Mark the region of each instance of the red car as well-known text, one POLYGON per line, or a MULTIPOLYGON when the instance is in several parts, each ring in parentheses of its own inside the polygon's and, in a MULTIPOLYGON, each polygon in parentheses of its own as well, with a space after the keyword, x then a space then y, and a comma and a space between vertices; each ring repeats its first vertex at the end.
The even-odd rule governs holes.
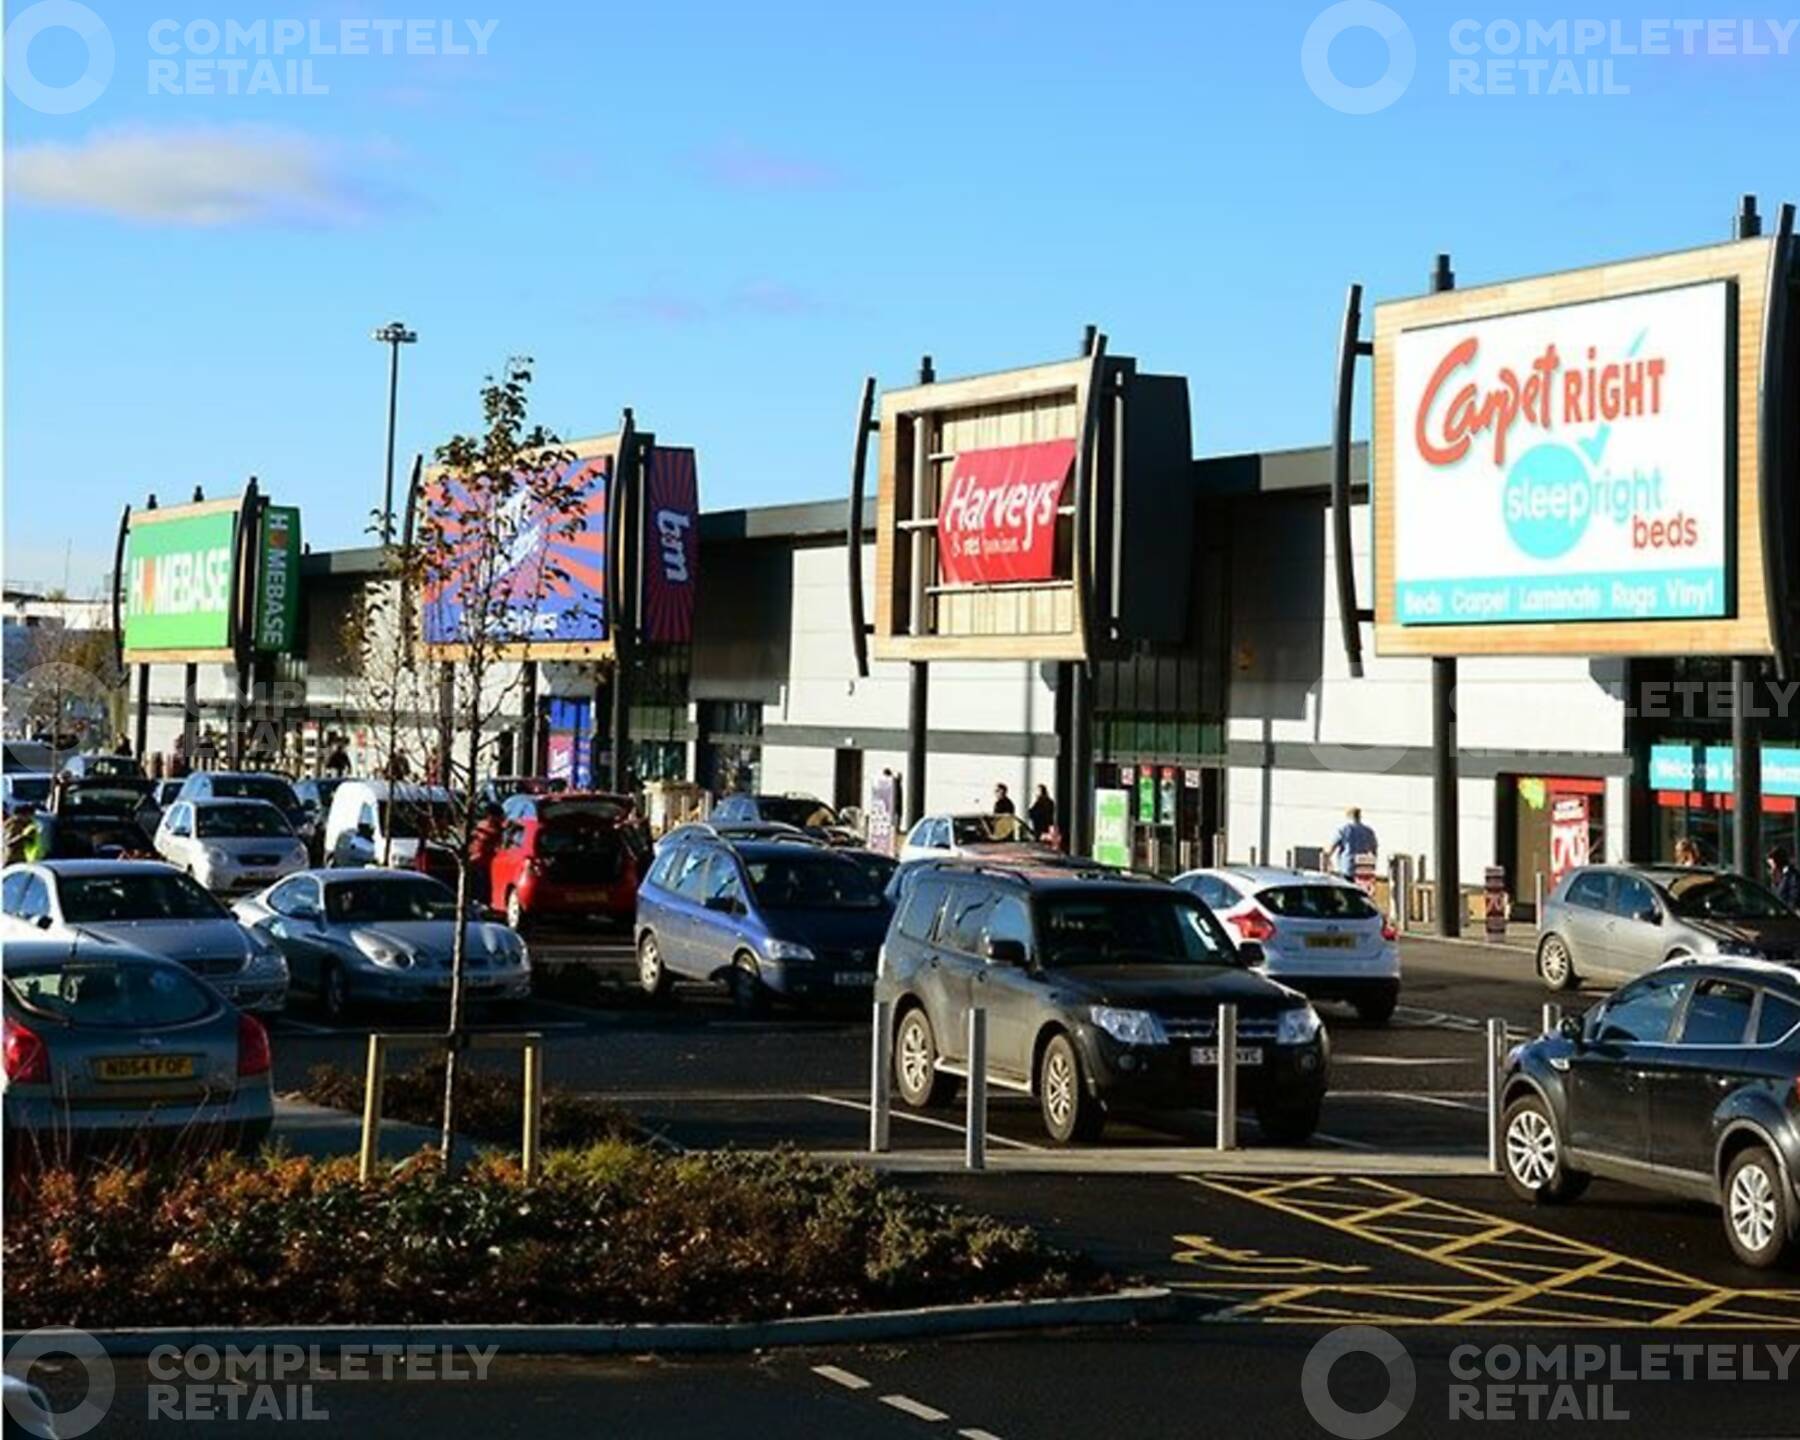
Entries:
POLYGON ((544 919, 601 916, 626 925, 633 919, 639 879, 648 862, 648 844, 629 798, 605 793, 572 791, 555 794, 517 794, 505 803, 502 832, 489 866, 491 903, 515 930, 544 919))

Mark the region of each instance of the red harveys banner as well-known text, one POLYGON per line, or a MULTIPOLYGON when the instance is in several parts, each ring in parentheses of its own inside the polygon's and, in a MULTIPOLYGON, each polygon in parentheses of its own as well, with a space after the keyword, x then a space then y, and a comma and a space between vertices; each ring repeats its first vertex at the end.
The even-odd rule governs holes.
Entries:
POLYGON ((1053 579, 1057 512, 1075 456, 1076 440, 1065 439, 959 453, 937 517, 940 563, 943 584, 966 585, 1053 579))

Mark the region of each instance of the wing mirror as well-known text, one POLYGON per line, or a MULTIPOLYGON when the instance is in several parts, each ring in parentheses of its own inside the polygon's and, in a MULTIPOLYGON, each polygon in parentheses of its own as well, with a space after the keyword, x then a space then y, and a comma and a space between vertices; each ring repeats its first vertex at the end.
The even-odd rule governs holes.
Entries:
POLYGON ((712 896, 706 898, 703 903, 705 908, 710 911, 731 915, 742 913, 743 906, 736 898, 729 896, 712 896))
POLYGON ((987 960, 994 964, 1021 967, 1029 966, 1029 957, 1026 947, 1021 940, 1005 938, 990 938, 985 941, 984 950, 987 960))
POLYGON ((32 922, 37 929, 44 930, 48 930, 52 927, 53 921, 51 915, 46 913, 35 916, 32 922))
POLYGON ((374 826, 368 822, 361 822, 356 827, 356 835, 363 840, 372 842, 374 838, 374 826))
POLYGON ((1653 905, 1639 912, 1635 918, 1642 923, 1657 925, 1662 924, 1662 917, 1660 911, 1653 905))
POLYGON ((1563 1016, 1559 1022, 1558 1034, 1578 1047, 1585 1039, 1585 1024, 1584 1017, 1576 1016, 1563 1016))
POLYGON ((1237 955, 1241 964, 1247 967, 1259 967, 1265 964, 1266 956, 1261 943, 1253 940, 1243 940, 1237 944, 1237 955))

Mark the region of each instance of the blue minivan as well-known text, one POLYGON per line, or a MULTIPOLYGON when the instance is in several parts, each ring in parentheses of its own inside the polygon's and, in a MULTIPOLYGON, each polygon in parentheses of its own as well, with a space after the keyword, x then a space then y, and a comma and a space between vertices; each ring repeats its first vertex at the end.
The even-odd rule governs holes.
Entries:
POLYGON ((773 997, 813 1003, 868 998, 892 908, 874 874, 847 854, 804 838, 732 838, 704 824, 676 829, 658 844, 656 859, 638 890, 635 930, 639 984, 648 996, 663 997, 676 977, 725 982, 739 1010, 762 1014, 773 997))

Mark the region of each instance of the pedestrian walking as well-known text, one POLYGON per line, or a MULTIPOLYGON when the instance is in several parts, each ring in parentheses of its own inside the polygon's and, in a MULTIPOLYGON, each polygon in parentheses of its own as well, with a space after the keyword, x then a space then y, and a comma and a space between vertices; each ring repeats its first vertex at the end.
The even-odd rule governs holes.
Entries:
POLYGON ((1771 886, 1782 903, 1792 910, 1800 912, 1800 871, 1785 848, 1777 846, 1768 853, 1768 867, 1771 886))
POLYGON ((1337 833, 1326 853, 1326 861, 1333 871, 1346 879, 1355 880, 1358 857, 1366 855, 1372 859, 1378 855, 1378 841, 1375 831, 1363 822, 1360 807, 1350 807, 1346 813, 1346 820, 1337 833))
POLYGON ((1674 860, 1676 865, 1684 867, 1696 867, 1702 864, 1702 856, 1698 843, 1690 837, 1682 836, 1677 839, 1674 846, 1674 860))
POLYGON ((1034 833, 1042 840, 1055 828, 1057 818, 1057 807, 1046 786, 1040 783, 1037 787, 1036 794, 1027 812, 1034 833))
POLYGON ((992 813, 997 816, 1016 816, 1017 812, 1015 803, 1010 797, 1007 786, 1003 783, 997 783, 995 787, 992 813))

